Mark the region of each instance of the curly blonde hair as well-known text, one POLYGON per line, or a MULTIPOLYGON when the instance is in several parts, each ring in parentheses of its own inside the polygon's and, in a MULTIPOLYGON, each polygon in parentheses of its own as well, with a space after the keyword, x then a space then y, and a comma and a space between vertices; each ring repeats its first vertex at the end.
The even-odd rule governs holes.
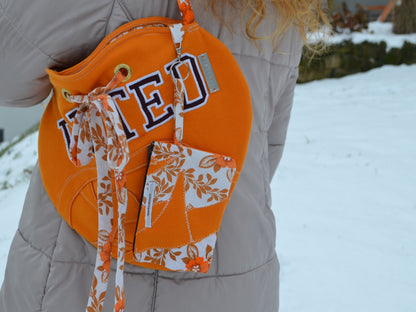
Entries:
POLYGON ((259 40, 268 39, 272 39, 276 48, 278 46, 282 36, 292 24, 296 26, 304 41, 307 47, 316 50, 316 47, 309 46, 307 42, 307 33, 319 32, 322 26, 330 24, 323 5, 323 0, 207 0, 207 2, 216 16, 225 24, 227 24, 217 12, 218 7, 227 4, 241 12, 241 21, 246 14, 250 17, 243 27, 247 36, 255 42, 259 40), (278 23, 272 33, 265 35, 257 35, 258 26, 267 18, 274 18, 279 15, 278 23))

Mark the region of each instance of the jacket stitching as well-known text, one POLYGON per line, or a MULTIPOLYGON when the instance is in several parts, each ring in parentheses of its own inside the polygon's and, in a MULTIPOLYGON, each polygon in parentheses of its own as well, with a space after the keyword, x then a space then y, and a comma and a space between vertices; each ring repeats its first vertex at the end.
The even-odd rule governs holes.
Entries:
MULTIPOLYGON (((207 276, 194 277, 184 278, 180 279, 184 281, 191 280, 196 280, 214 278, 218 278, 238 276, 244 275, 252 272, 262 268, 262 267, 267 265, 275 260, 276 256, 277 255, 273 255, 273 257, 262 264, 246 271, 237 273, 225 274, 218 274, 207 276)), ((88 262, 76 261, 55 260, 52 262, 66 264, 87 265, 93 267, 94 267, 94 264, 88 262)), ((137 275, 141 275, 154 276, 154 273, 138 272, 129 272, 125 271, 124 274, 133 276, 137 275)), ((162 276, 158 276, 158 278, 172 280, 178 280, 178 278, 162 276)), ((114 272, 117 271, 113 268, 109 269, 114 272)))
POLYGON ((3 12, 3 14, 2 15, 13 29, 20 37, 22 40, 31 46, 32 46, 42 53, 43 55, 48 57, 49 59, 58 64, 64 66, 66 66, 66 64, 55 59, 51 56, 45 52, 38 46, 29 40, 28 39, 19 28, 17 28, 13 21, 7 16, 5 10, 2 6, 1 8, 3 12))
MULTIPOLYGON (((93 267, 95 267, 95 264, 88 262, 80 261, 62 260, 53 260, 54 263, 66 264, 83 265, 87 265, 93 267)), ((125 270, 124 274, 127 275, 143 275, 152 276, 154 275, 153 271, 152 273, 140 272, 126 272, 125 270)), ((109 271, 116 272, 116 269, 111 267, 109 271)))
POLYGON ((159 271, 157 270, 155 270, 154 275, 154 281, 153 290, 152 299, 151 308, 151 312, 154 312, 155 310, 156 305, 156 301, 158 286, 158 279, 159 271))
MULTIPOLYGON (((270 175, 270 166, 268 150, 268 144, 265 144, 263 148, 262 159, 263 157, 262 165, 263 163, 263 177, 269 177, 270 175)), ((270 188, 270 185, 269 178, 265 179, 263 179, 264 197, 264 205, 261 206, 263 207, 268 207, 268 192, 270 188)))
POLYGON ((17 232, 20 236, 23 241, 31 248, 37 251, 46 257, 50 260, 52 259, 52 257, 39 248, 35 246, 26 238, 24 236, 20 229, 18 229, 17 232))
MULTIPOLYGON (((265 103, 270 103, 270 99, 274 98, 273 97, 272 93, 274 88, 272 88, 271 83, 272 85, 271 76, 272 66, 270 66, 268 67, 267 78, 268 83, 268 87, 267 91, 266 88, 264 91, 265 103)), ((265 107, 264 111, 263 109, 263 116, 262 125, 266 125, 267 118, 271 113, 272 112, 268 112, 268 107, 265 107)))
MULTIPOLYGON (((56 249, 57 239, 56 239, 52 250, 52 254, 51 256, 49 255, 39 248, 35 246, 26 238, 25 237, 20 229, 18 229, 17 232, 23 241, 31 248, 40 253, 49 259, 49 268, 48 272, 46 276, 46 280, 44 285, 43 294, 40 300, 40 310, 37 311, 44 311, 43 309, 44 303, 44 299, 46 294, 46 290, 50 276, 52 261, 53 263, 52 259, 56 249)), ((62 225, 62 219, 61 219, 59 227, 57 236, 58 236, 62 225)))
POLYGON ((56 237, 54 247, 53 245, 51 260, 49 264, 49 270, 47 275, 45 284, 44 286, 43 295, 41 299, 41 304, 40 311, 44 311, 43 306, 44 308, 44 300, 46 295, 47 289, 46 291, 51 275, 51 269, 53 261, 53 257, 55 253, 58 239, 59 234, 61 230, 62 226, 63 219, 61 218, 60 224, 58 229, 56 237))
POLYGON ((115 6, 116 0, 114 0, 108 15, 106 19, 106 22, 104 28, 104 32, 106 36, 108 33, 108 28, 110 17, 111 17, 115 6))
POLYGON ((273 100, 275 103, 279 101, 280 100, 282 96, 288 88, 290 86, 291 82, 291 77, 293 73, 293 71, 297 69, 298 67, 299 66, 294 66, 290 68, 290 69, 286 74, 286 76, 284 81, 286 81, 286 83, 281 90, 281 92, 274 97, 273 100))
POLYGON ((124 2, 125 1, 120 0, 116 0, 118 3, 121 9, 125 15, 126 17, 129 21, 133 21, 134 19, 124 2))
MULTIPOLYGON (((264 263, 258 266, 244 272, 228 274, 218 275, 209 276, 203 277, 204 276, 199 277, 189 278, 182 278, 181 280, 185 281, 192 280, 196 280, 218 278, 223 278, 241 276, 258 270, 264 268, 262 267, 266 266, 272 262, 276 259, 276 255, 275 255, 270 259, 268 260, 264 263)), ((177 280, 177 278, 161 276, 160 278, 168 280, 177 280)))

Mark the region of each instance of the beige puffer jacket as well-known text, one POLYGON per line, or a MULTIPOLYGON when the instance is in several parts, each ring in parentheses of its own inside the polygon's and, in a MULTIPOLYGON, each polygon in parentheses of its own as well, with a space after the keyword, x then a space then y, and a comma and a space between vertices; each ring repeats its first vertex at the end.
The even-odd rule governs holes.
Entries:
MULTIPOLYGON (((125 267, 126 311, 155 312, 223 312, 276 312, 278 308, 279 265, 275 251, 275 223, 272 211, 269 183, 281 158, 292 102, 302 44, 299 35, 291 28, 279 46, 282 53, 272 52, 270 42, 261 42, 259 50, 241 34, 238 17, 235 23, 233 36, 202 4, 195 3, 194 8, 199 24, 221 40, 230 48, 245 75, 251 90, 254 116, 250 142, 245 164, 231 200, 225 212, 214 255, 214 261, 208 274, 164 272, 129 265, 125 267)), ((86 57, 104 36, 128 21, 149 16, 163 16, 179 18, 176 0, 70 0, 44 0, 40 1, 18 0, 0 0, 0 105, 27 106, 37 104, 49 94, 50 87, 45 71, 48 67, 69 67, 86 57)), ((85 310, 95 262, 95 249, 68 226, 57 213, 43 187, 39 172, 35 169, 28 192, 22 217, 10 251, 5 278, 0 294, 0 312, 72 312, 85 310)), ((113 290, 110 281, 104 312, 113 311, 113 290)), ((262 26, 265 32, 272 28, 269 21, 262 26)), ((227 10, 221 13, 225 20, 231 19, 227 10)))

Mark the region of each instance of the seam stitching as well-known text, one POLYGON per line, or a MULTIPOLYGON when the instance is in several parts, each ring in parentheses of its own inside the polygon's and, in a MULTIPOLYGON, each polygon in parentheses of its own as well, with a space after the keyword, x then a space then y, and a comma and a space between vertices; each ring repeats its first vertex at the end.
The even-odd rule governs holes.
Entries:
POLYGON ((26 238, 24 236, 20 229, 17 230, 17 231, 20 236, 25 243, 31 248, 37 251, 46 257, 51 260, 53 258, 47 254, 42 250, 39 248, 35 246, 26 238))
POLYGON ((4 8, 1 8, 3 12, 2 16, 4 16, 4 17, 8 23, 13 29, 20 37, 22 40, 31 46, 35 48, 39 51, 45 56, 47 57, 54 62, 60 65, 64 66, 68 65, 58 60, 57 60, 50 55, 48 54, 44 51, 38 46, 27 38, 23 33, 14 23, 8 16, 4 8))
POLYGON ((104 35, 107 35, 108 31, 108 27, 110 18, 113 12, 115 6, 116 0, 113 0, 113 3, 110 10, 108 15, 106 21, 104 28, 104 35))
POLYGON ((41 297, 41 304, 40 311, 44 311, 43 306, 44 308, 44 301, 46 294, 46 289, 49 283, 50 276, 52 264, 53 262, 53 257, 55 253, 57 244, 58 237, 61 230, 62 224, 62 217, 61 219, 57 233, 54 246, 53 245, 53 249, 51 259, 49 266, 49 269, 44 287, 42 299, 41 297))
MULTIPOLYGON (((219 274, 208 276, 195 277, 189 278, 181 278, 181 280, 185 281, 190 280, 194 280, 214 278, 231 277, 236 276, 240 276, 255 271, 272 262, 276 258, 275 254, 273 257, 262 264, 258 266, 243 272, 238 273, 224 274, 219 274)), ((70 261, 54 260, 55 263, 69 264, 88 265, 94 267, 94 264, 88 262, 76 261, 70 261)), ((133 276, 136 275, 144 275, 151 276, 155 274, 153 273, 139 272, 126 272, 125 270, 124 274, 133 276)), ((177 280, 177 278, 172 277, 158 276, 158 278, 173 280, 177 280)), ((115 269, 111 268, 110 270, 114 272, 116 271, 115 269)))
MULTIPOLYGON (((241 276, 255 271, 260 269, 265 266, 274 261, 276 257, 276 255, 275 255, 270 259, 268 260, 264 263, 256 267, 246 271, 245 272, 228 274, 218 275, 209 276, 205 277, 188 278, 184 278, 180 280, 186 281, 191 280, 199 280, 215 278, 225 278, 230 277, 241 276)), ((169 280, 173 280, 176 281, 177 279, 178 278, 174 278, 161 276, 160 278, 169 280)))
POLYGON ((155 270, 154 275, 154 282, 152 298, 151 308, 151 312, 154 312, 155 310, 156 304, 156 300, 158 285, 158 277, 159 273, 158 270, 155 270))
MULTIPOLYGON (((272 66, 269 66, 268 68, 267 77, 268 85, 268 89, 266 90, 264 90, 264 99, 266 103, 269 103, 270 101, 273 97, 273 91, 271 78, 272 66)), ((267 107, 265 107, 263 117, 263 121, 262 119, 263 125, 266 125, 268 114, 271 114, 271 112, 266 112, 268 111, 267 107)), ((273 63, 268 63, 271 64, 273 63)))
POLYGON ((134 19, 124 2, 125 1, 120 0, 116 0, 124 14, 125 14, 126 18, 130 21, 133 21, 134 19))

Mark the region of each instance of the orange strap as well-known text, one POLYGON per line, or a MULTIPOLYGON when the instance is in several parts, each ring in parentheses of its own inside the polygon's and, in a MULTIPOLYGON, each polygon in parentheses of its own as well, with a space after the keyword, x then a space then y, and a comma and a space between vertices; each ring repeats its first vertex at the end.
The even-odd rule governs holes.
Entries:
POLYGON ((183 24, 186 25, 191 23, 194 22, 194 15, 190 2, 190 0, 177 0, 180 12, 181 12, 182 20, 183 20, 183 24))

